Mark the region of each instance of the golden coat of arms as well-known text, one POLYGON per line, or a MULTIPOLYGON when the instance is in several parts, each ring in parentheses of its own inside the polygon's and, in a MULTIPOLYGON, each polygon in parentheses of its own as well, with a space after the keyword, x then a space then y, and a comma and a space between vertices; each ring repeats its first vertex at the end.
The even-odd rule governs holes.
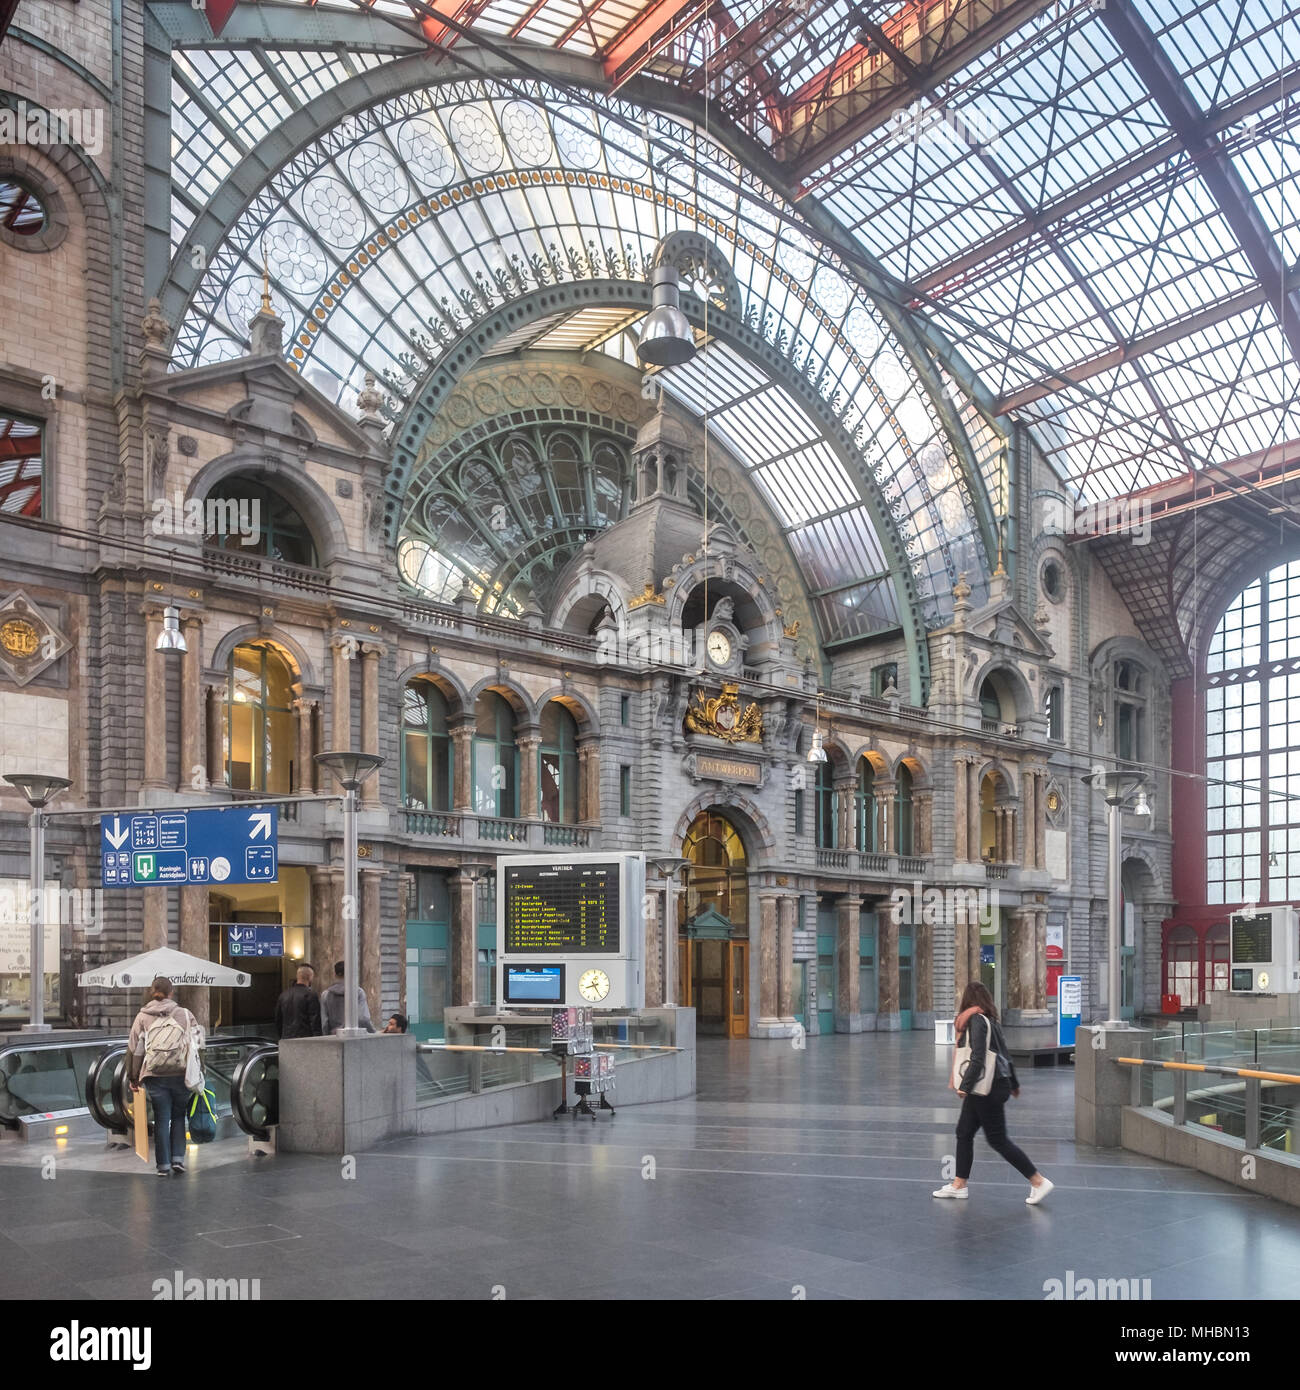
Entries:
POLYGON ((695 691, 694 701, 688 708, 685 720, 686 732, 709 735, 733 743, 742 742, 761 743, 763 732, 763 716, 759 706, 752 702, 742 708, 738 696, 738 687, 734 682, 723 683, 721 695, 708 698, 699 690, 695 691))

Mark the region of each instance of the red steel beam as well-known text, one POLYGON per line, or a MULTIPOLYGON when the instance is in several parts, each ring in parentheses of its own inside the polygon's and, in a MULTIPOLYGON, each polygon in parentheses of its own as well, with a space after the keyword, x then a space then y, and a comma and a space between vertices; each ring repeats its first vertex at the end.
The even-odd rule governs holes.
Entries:
POLYGON ((615 91, 634 76, 659 52, 708 8, 712 0, 656 0, 614 38, 603 55, 604 72, 611 91, 615 91))

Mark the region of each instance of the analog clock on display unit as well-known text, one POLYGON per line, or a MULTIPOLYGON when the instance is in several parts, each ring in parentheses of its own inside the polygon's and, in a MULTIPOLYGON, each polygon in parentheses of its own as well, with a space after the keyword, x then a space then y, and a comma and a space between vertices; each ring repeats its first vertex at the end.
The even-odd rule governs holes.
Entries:
POLYGON ((611 984, 609 976, 601 969, 594 968, 586 971, 580 976, 578 988, 583 999, 595 1003, 605 999, 609 993, 611 984))

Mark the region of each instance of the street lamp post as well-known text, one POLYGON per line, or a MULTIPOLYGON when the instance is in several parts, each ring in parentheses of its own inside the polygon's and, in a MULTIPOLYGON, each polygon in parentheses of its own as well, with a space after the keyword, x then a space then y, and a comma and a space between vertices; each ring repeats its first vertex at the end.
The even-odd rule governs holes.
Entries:
POLYGON ((651 861, 656 869, 666 881, 665 906, 662 929, 662 942, 663 1008, 675 1007, 672 997, 674 990, 673 958, 676 947, 676 881, 678 872, 683 868, 689 867, 692 861, 679 856, 665 856, 651 861))
POLYGON ((344 789, 345 884, 344 889, 344 978, 345 1020, 339 1035, 347 1037, 361 1036, 364 1031, 359 1027, 357 1002, 358 974, 357 801, 356 793, 359 787, 385 761, 381 755, 351 751, 331 751, 316 754, 314 760, 334 774, 344 789))
POLYGON ((1137 815, 1150 815, 1145 789, 1147 773, 1137 770, 1106 770, 1097 768, 1083 779, 1104 792, 1107 810, 1108 854, 1108 950, 1107 966, 1108 1006, 1112 1016, 1101 1026, 1107 1030, 1124 1029, 1128 1026, 1119 1017, 1121 1006, 1121 957, 1120 952, 1122 909, 1121 859, 1122 845, 1122 816, 1130 799, 1137 797, 1132 809, 1137 815))
POLYGON ((20 1031, 26 1033, 40 1033, 52 1031, 43 1018, 44 934, 44 840, 45 818, 42 810, 54 797, 71 785, 70 779, 38 774, 15 774, 6 775, 4 780, 19 789, 32 808, 29 820, 30 842, 30 870, 29 905, 31 986, 30 991, 30 1020, 20 1031))

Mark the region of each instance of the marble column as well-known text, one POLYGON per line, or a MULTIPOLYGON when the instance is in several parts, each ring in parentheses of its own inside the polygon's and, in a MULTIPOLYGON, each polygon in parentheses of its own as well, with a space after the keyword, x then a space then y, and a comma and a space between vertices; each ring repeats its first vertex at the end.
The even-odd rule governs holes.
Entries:
POLYGON ((970 923, 965 919, 965 914, 959 908, 954 925, 954 989, 955 997, 952 1002, 955 1014, 956 1005, 970 980, 969 957, 969 940, 971 932, 978 932, 978 922, 970 923))
POLYGON ((311 922, 312 928, 310 961, 316 972, 318 988, 325 988, 334 981, 333 968, 335 962, 343 958, 343 937, 341 915, 341 901, 344 881, 342 867, 312 866, 309 870, 311 898, 311 922))
POLYGON ((834 1031, 844 1033, 856 1033, 862 1030, 860 991, 860 900, 854 896, 840 899, 836 906, 836 988, 834 1004, 834 1031))
POLYGON ((166 947, 170 944, 168 937, 168 909, 169 893, 155 889, 145 889, 140 892, 143 899, 141 941, 141 950, 146 951, 166 947))
POLYGON ((1004 962, 1006 973, 1004 1000, 1008 1015, 1018 1015, 1028 1006, 1024 984, 1027 975, 1032 981, 1033 967, 1030 952, 1032 948, 1032 932, 1028 930, 1028 914, 1021 909, 1008 913, 1006 948, 1004 954, 1004 962))
POLYGON ((1036 782, 1036 812, 1033 828, 1035 863, 1037 868, 1046 869, 1045 837, 1046 827, 1045 815, 1046 811, 1046 800, 1044 792, 1045 775, 1039 772, 1036 782))
POLYGON ((471 812, 474 808, 472 782, 472 745, 474 733, 474 722, 472 718, 466 717, 450 726, 450 731, 453 753, 453 809, 459 812, 471 812))
POLYGON ((313 756, 312 732, 313 728, 312 703, 300 697, 296 702, 297 724, 297 777, 294 790, 302 794, 311 794, 314 790, 316 769, 313 756))
POLYGON ((647 1007, 657 1007, 663 1004, 663 930, 666 923, 667 895, 667 885, 647 885, 646 902, 648 910, 645 922, 645 998, 647 1007))
POLYGON ((407 974, 405 966, 406 934, 406 926, 415 889, 413 875, 403 872, 398 879, 398 949, 399 953, 398 988, 398 1011, 408 1016, 406 984, 407 974))
POLYGON ((854 807, 854 797, 857 783, 851 780, 838 779, 832 784, 836 807, 836 849, 845 850, 854 848, 856 841, 854 807))
MULTIPOLYGON (((385 649, 381 644, 367 643, 360 648, 362 659, 361 718, 361 751, 374 754, 379 754, 379 681, 380 659, 385 649)), ((374 807, 381 805, 380 776, 374 773, 361 785, 360 798, 361 806, 374 807)))
POLYGON ((578 746, 579 768, 579 802, 576 817, 581 824, 599 825, 601 817, 600 802, 600 755, 599 740, 592 737, 585 740, 580 740, 578 746))
POLYGON ((204 724, 205 732, 207 787, 224 787, 226 783, 225 762, 225 708, 222 689, 210 684, 205 687, 204 695, 205 713, 204 724))
POLYGON ((963 756, 959 756, 954 759, 954 859, 960 863, 968 860, 967 796, 967 783, 969 772, 968 760, 963 756))
POLYGON ((1036 858, 1036 839, 1034 832, 1038 814, 1037 791, 1037 774, 1031 771, 1027 771, 1022 774, 1024 823, 1025 829, 1023 851, 1023 868, 1034 869, 1039 867, 1036 858))
POLYGON ((349 654, 356 651, 355 638, 336 638, 331 645, 332 660, 331 717, 330 733, 331 745, 330 751, 350 751, 353 747, 351 727, 351 678, 353 662, 349 654))
POLYGON ((892 836, 892 799, 895 791, 892 784, 882 788, 877 786, 873 791, 875 829, 877 852, 885 854, 895 852, 892 836))
POLYGON ((935 924, 925 919, 927 914, 921 913, 921 920, 913 925, 914 1024, 921 1027, 930 1026, 935 1016, 935 1009, 933 985, 933 971, 935 924))
POLYGON ((900 995, 898 952, 900 925, 891 909, 883 908, 877 912, 877 966, 878 1000, 876 1023, 876 1031, 898 1031, 901 1024, 899 1009, 900 995))
POLYGON ((968 852, 966 857, 970 862, 979 863, 982 857, 981 837, 982 833, 980 799, 980 783, 977 760, 968 757, 967 792, 968 852))
MULTIPOLYGON (((146 611, 144 667, 145 679, 143 719, 144 743, 144 786, 153 789, 168 789, 167 773, 170 732, 168 723, 166 657, 155 649, 157 640, 162 631, 162 615, 160 610, 146 611)), ((146 900, 159 895, 146 893, 146 900)))
POLYGON ((516 738, 520 771, 519 780, 519 816, 524 819, 536 820, 541 818, 539 783, 539 764, 540 734, 534 727, 516 731, 516 738))
MULTIPOLYGON (((179 948, 182 952, 209 960, 209 889, 202 885, 191 885, 179 888, 179 948)), ((192 1012, 205 1029, 210 1028, 210 989, 203 987, 182 987, 177 1000, 192 1012)))
POLYGON ((775 894, 764 893, 759 896, 760 918, 759 962, 759 1024, 771 1026, 778 1023, 777 1006, 777 898, 775 894))
POLYGON ((365 867, 358 870, 361 919, 359 925, 359 961, 360 981, 366 996, 372 1020, 377 1031, 382 1030, 384 1022, 379 1013, 382 1006, 381 971, 382 948, 381 937, 381 885, 385 870, 378 867, 365 867))
POLYGON ((793 998, 794 960, 794 938, 798 901, 794 896, 786 895, 779 899, 778 944, 778 1015, 782 1023, 792 1025, 796 1023, 795 1013, 796 1005, 793 998))
POLYGON ((181 715, 180 750, 177 790, 185 794, 207 789, 203 729, 202 642, 202 622, 196 615, 189 615, 181 622, 187 649, 181 660, 180 711, 181 715))
POLYGON ((932 792, 927 791, 913 793, 914 821, 913 850, 916 857, 927 857, 932 853, 933 813, 933 801, 932 792))
POLYGON ((450 964, 451 1005, 464 1005, 475 1002, 475 984, 477 953, 476 940, 477 918, 475 885, 467 873, 455 873, 451 880, 452 914, 450 964))
MULTIPOLYGON (((981 978, 981 947, 982 943, 981 924, 977 914, 969 926, 968 941, 968 979, 978 982, 981 978)), ((990 941, 996 939, 991 937, 990 941)))

